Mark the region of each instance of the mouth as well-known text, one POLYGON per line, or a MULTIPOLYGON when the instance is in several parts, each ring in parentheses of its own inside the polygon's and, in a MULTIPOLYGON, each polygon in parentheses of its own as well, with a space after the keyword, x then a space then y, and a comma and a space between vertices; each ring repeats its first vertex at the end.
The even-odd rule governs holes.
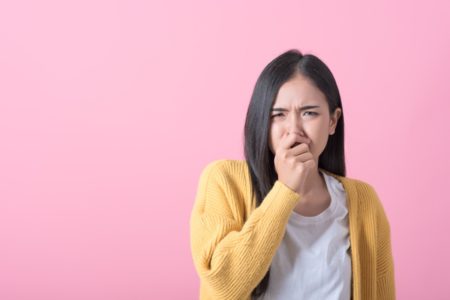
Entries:
POLYGON ((297 142, 291 147, 296 147, 297 145, 301 145, 299 144, 301 143, 297 142))

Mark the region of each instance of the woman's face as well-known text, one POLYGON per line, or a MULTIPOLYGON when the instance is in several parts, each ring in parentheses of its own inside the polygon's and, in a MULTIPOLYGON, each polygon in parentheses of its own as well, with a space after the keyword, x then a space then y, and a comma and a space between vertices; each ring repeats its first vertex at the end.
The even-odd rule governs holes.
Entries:
POLYGON ((334 113, 330 117, 326 96, 308 79, 303 75, 299 74, 294 77, 282 85, 272 106, 269 137, 269 147, 274 155, 283 138, 290 134, 297 134, 309 138, 311 142, 309 146, 310 151, 313 155, 318 167, 318 158, 325 148, 328 140, 329 135, 334 134, 337 122, 341 114, 341 109, 337 108, 334 113))

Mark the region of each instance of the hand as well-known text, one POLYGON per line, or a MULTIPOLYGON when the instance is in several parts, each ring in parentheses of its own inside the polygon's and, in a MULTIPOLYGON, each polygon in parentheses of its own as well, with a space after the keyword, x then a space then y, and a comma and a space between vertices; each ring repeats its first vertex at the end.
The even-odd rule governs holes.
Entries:
POLYGON ((275 154, 274 163, 276 171, 278 176, 278 180, 302 196, 306 195, 308 184, 308 177, 316 168, 316 164, 313 155, 309 149, 310 139, 296 134, 290 134, 282 140, 275 154))

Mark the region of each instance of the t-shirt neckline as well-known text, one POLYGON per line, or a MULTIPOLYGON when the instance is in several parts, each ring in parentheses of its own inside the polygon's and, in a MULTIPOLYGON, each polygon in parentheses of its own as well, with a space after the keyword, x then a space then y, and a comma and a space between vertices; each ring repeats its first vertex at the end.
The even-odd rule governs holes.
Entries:
POLYGON ((293 210, 289 219, 289 221, 293 222, 300 225, 303 224, 308 224, 322 222, 326 221, 332 218, 333 215, 337 206, 337 201, 332 185, 331 180, 332 180, 331 176, 327 174, 321 170, 318 170, 323 174, 328 192, 329 192, 331 199, 329 206, 323 211, 319 214, 315 216, 304 216, 298 213, 293 210))

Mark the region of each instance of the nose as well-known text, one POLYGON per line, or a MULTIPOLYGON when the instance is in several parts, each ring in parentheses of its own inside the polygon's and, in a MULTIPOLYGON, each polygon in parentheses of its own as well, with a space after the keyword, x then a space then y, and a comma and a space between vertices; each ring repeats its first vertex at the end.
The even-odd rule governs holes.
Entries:
POLYGON ((296 134, 301 136, 306 137, 303 130, 303 125, 300 120, 300 118, 296 112, 293 112, 289 114, 289 116, 287 124, 287 133, 290 134, 296 134))

